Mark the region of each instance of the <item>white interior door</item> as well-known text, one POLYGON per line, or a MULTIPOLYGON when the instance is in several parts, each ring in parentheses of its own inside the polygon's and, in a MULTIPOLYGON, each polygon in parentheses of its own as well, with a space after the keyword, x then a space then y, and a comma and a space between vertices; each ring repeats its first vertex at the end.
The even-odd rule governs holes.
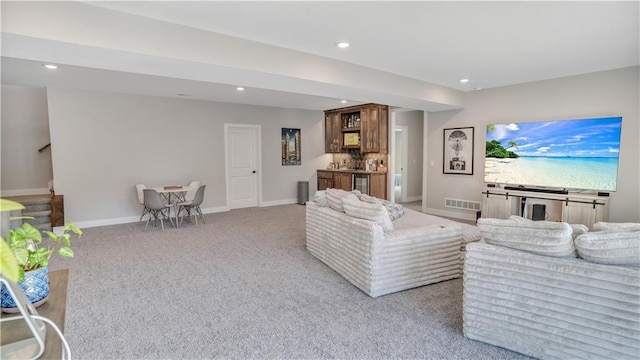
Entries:
POLYGON ((394 147, 395 159, 394 186, 395 202, 406 202, 407 198, 407 185, 408 181, 407 174, 407 168, 408 164, 407 160, 408 144, 408 126, 402 125, 396 125, 394 130, 395 142, 395 149, 394 147))
POLYGON ((227 195, 228 206, 232 209, 258 206, 260 170, 259 152, 260 144, 260 126, 254 125, 247 125, 225 124, 226 159, 227 195))

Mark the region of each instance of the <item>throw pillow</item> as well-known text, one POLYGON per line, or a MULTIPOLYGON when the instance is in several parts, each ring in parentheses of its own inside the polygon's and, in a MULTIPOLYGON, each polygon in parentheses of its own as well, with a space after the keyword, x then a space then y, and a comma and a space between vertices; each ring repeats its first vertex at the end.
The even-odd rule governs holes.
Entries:
POLYGON ((581 235, 575 240, 575 244, 580 257, 587 261, 596 263, 612 265, 623 265, 640 267, 640 233, 627 231, 625 232, 615 232, 601 231, 599 232, 592 232, 581 235))
POLYGON ((508 220, 485 218, 480 218, 477 222, 486 243, 512 248, 529 252, 536 254, 557 257, 575 257, 576 255, 572 237, 572 229, 567 223, 561 222, 535 221, 530 221, 526 219, 508 219, 508 220))
POLYGON ((346 191, 339 189, 330 188, 326 190, 326 194, 329 205, 331 208, 337 211, 344 212, 344 209, 342 203, 342 198, 350 194, 351 193, 346 191))
POLYGON ((392 221, 397 219, 401 217, 401 216, 405 214, 405 210, 403 206, 399 204, 394 203, 387 200, 381 200, 382 205, 386 208, 389 213, 390 218, 392 221))
POLYGON ((347 215, 353 217, 373 221, 381 226, 384 232, 388 234, 393 232, 393 225, 391 222, 388 212, 385 207, 380 204, 372 204, 363 202, 351 195, 342 198, 344 210, 347 215))
POLYGON ((314 196, 314 201, 320 206, 325 207, 329 206, 329 204, 325 190, 319 190, 318 192, 317 190, 314 196))
POLYGON ((570 225, 572 229, 572 237, 574 240, 579 236, 588 232, 588 230, 589 230, 587 226, 583 224, 570 224, 570 225))
POLYGON ((374 197, 370 196, 366 194, 361 194, 359 197, 360 200, 367 203, 374 204, 380 204, 380 200, 374 197))

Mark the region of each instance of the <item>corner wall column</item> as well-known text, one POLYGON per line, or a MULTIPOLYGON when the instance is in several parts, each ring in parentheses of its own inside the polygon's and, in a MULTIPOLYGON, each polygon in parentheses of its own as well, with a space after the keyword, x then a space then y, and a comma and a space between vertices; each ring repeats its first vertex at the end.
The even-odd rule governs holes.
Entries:
POLYGON ((427 196, 428 198, 427 185, 429 164, 428 147, 428 133, 429 135, 428 126, 428 120, 429 114, 427 111, 423 111, 423 171, 422 194, 422 206, 421 208, 423 213, 426 213, 427 209, 427 196))

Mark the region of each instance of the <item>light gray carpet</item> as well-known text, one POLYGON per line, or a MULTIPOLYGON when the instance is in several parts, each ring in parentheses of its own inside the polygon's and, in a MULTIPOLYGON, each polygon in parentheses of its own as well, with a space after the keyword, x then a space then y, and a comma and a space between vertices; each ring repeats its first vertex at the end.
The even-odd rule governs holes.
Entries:
POLYGON ((276 207, 243 209, 205 216, 207 223, 198 228, 187 223, 182 229, 167 228, 163 234, 159 227, 143 232, 144 224, 129 224, 86 229, 83 238, 74 243, 75 259, 55 259, 50 266, 51 270, 70 268, 66 332, 75 359, 201 359, 209 358, 250 359, 527 359, 517 353, 464 338, 462 334, 462 280, 458 279, 371 299, 307 252, 305 248, 304 205, 285 205, 276 207))

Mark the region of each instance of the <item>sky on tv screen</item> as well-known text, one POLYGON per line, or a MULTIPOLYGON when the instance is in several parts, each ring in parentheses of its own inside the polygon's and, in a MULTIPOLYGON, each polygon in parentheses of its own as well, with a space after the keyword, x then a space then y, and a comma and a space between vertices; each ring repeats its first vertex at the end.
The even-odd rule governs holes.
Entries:
POLYGON ((504 124, 496 124, 493 131, 487 129, 487 141, 496 140, 500 141, 504 148, 521 156, 552 157, 619 157, 620 139, 622 117, 610 117, 602 118, 537 122, 528 122, 504 124))

